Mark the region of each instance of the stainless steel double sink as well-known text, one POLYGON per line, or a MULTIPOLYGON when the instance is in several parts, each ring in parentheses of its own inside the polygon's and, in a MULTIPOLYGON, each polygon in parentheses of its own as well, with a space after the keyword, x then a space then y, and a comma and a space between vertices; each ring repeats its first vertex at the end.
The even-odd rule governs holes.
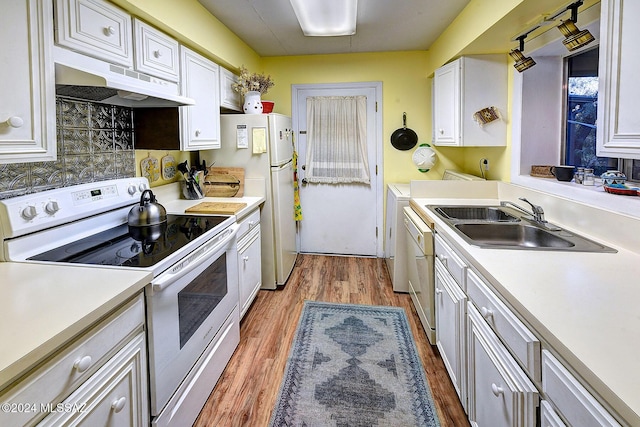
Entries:
POLYGON ((449 224, 455 232, 470 244, 485 248, 587 252, 605 252, 616 253, 614 249, 562 228, 534 221, 532 218, 514 209, 503 206, 437 206, 426 206, 432 212, 449 224))

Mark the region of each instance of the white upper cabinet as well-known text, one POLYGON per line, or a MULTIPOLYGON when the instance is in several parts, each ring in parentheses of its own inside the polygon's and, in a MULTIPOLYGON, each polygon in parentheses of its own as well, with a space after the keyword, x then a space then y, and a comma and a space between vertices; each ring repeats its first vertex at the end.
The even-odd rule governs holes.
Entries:
POLYGON ((51 53, 52 45, 53 24, 52 20, 53 12, 51 2, 38 0, 15 0, 0 13, 0 40, 4 41, 0 54, 0 63, 2 63, 2 77, 0 81, 0 157, 0 163, 51 161, 56 159, 56 144, 54 66, 51 53))
POLYGON ((433 145, 462 147, 481 146, 506 146, 507 129, 506 125, 508 77, 506 55, 478 55, 462 57, 442 67, 435 71, 433 85, 433 145), (485 115, 495 110, 498 116, 494 121, 485 115), (485 123, 481 126, 473 115, 484 118, 485 123))
POLYGON ((135 47, 135 66, 136 70, 171 81, 176 82, 179 80, 179 45, 177 41, 169 36, 134 17, 135 47))
POLYGON ((636 0, 601 0, 599 83, 599 94, 597 118, 597 156, 632 158, 640 158, 640 115, 637 110, 640 97, 640 84, 637 75, 640 65, 640 55, 636 43, 640 36, 640 27, 637 22, 637 18, 640 14, 640 3, 636 0))
POLYGON ((232 88, 232 84, 236 82, 237 76, 227 69, 220 67, 220 107, 236 111, 242 111, 242 96, 232 88))
POLYGON ((113 63, 129 67, 133 67, 132 34, 132 17, 124 11, 103 0, 56 0, 56 43, 67 48, 113 63))
POLYGON ((220 148, 220 106, 219 83, 219 66, 188 48, 181 46, 181 95, 194 99, 197 105, 180 107, 180 118, 181 150, 186 151, 203 150, 220 148))

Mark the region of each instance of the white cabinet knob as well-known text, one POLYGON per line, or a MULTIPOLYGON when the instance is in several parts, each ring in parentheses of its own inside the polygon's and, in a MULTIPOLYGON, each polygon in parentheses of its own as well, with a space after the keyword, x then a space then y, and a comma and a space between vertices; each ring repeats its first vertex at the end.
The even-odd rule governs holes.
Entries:
POLYGON ((439 132, 441 135, 444 134, 444 129, 439 129, 439 132))
POLYGON ((480 311, 482 316, 487 320, 493 316, 493 310, 489 309, 485 307, 481 307, 480 311))
POLYGON ((243 256, 243 260, 244 262, 248 262, 249 261, 249 257, 247 256, 243 256))
POLYGON ((435 292, 438 295, 442 294, 443 291, 441 290, 443 289, 437 288, 436 287, 435 292))
POLYGON ((498 386, 494 383, 493 382, 491 386, 492 392, 495 396, 499 396, 504 393, 504 392, 503 388, 498 386))
POLYGON ((162 56, 162 52, 160 50, 156 50, 153 52, 153 56, 156 58, 160 58, 162 56))
POLYGON ((253 228, 257 223, 256 221, 248 221, 249 228, 253 228))
POLYGON ((78 359, 74 362, 73 368, 78 372, 81 373, 85 371, 91 366, 92 360, 91 356, 88 356, 88 355, 78 359))
POLYGON ((201 132, 199 129, 195 131, 195 136, 198 137, 200 136, 201 132))
POLYGON ((111 36, 115 34, 116 32, 115 28, 113 26, 109 26, 104 28, 104 34, 108 36, 111 36))
POLYGON ((123 410, 126 403, 126 397, 120 397, 120 398, 113 401, 111 405, 112 410, 116 413, 118 413, 123 410))
POLYGON ((19 128, 23 126, 24 122, 24 121, 21 117, 17 116, 13 116, 8 119, 7 119, 5 123, 10 127, 15 128, 19 128))

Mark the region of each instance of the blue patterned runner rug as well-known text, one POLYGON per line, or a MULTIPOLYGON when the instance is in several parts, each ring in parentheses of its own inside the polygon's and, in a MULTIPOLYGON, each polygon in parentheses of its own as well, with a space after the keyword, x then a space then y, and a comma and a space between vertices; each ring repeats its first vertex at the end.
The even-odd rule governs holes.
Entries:
POLYGON ((276 407, 271 418, 270 426, 322 427, 327 426, 345 427, 396 426, 440 426, 425 375, 404 310, 396 307, 338 304, 306 301, 301 316, 287 364, 276 407))

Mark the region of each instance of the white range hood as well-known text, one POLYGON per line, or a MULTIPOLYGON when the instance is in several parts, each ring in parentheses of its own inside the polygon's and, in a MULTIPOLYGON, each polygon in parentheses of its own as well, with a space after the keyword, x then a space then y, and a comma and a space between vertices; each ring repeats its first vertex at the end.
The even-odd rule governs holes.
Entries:
POLYGON ((55 70, 56 94, 95 102, 126 106, 135 108, 164 107, 172 107, 196 104, 194 100, 180 95, 180 89, 177 83, 164 80, 117 65, 111 64, 105 61, 86 56, 54 45, 53 50, 55 70))

